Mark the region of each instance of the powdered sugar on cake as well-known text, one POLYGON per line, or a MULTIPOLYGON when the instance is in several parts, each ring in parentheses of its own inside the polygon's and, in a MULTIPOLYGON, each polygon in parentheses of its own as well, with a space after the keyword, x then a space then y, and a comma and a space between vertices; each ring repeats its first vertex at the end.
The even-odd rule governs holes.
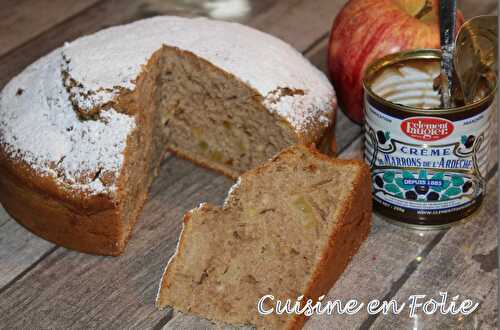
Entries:
POLYGON ((0 103, 0 142, 12 158, 21 160, 38 172, 55 178, 61 185, 70 189, 75 189, 92 194, 113 192, 116 188, 113 182, 105 184, 96 176, 97 172, 110 173, 118 171, 122 165, 127 136, 136 124, 133 118, 110 109, 102 113, 100 120, 80 120, 71 105, 67 91, 64 87, 61 73, 62 57, 58 49, 28 67, 22 74, 12 80, 2 92, 0 103))
POLYGON ((335 97, 333 89, 323 74, 309 63, 303 56, 286 43, 265 33, 234 23, 220 22, 201 18, 157 17, 122 26, 110 28, 90 36, 84 37, 64 46, 62 51, 65 58, 65 70, 78 85, 70 88, 71 93, 81 111, 90 111, 113 100, 121 89, 133 90, 135 86, 134 81, 153 53, 163 45, 172 46, 193 53, 235 76, 255 89, 265 98, 281 88, 288 88, 303 90, 303 94, 283 96, 276 102, 265 99, 264 103, 270 111, 278 114, 286 120, 299 132, 305 131, 314 124, 329 125, 333 116, 332 101, 335 97))
POLYGON ((224 201, 223 205, 226 206, 227 206, 231 197, 235 192, 241 185, 241 177, 238 177, 237 181, 231 186, 224 201))

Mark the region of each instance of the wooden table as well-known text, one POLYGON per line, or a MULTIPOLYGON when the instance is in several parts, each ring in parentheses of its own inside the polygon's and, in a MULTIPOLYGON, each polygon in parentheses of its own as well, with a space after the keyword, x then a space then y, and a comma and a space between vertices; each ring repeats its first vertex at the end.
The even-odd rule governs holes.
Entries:
MULTIPOLYGON (((232 182, 228 179, 171 156, 163 162, 160 175, 151 191, 151 195, 124 255, 117 258, 92 256, 74 252, 35 237, 20 226, 0 208, 0 329, 62 329, 85 328, 115 329, 208 328, 210 323, 190 316, 155 310, 154 301, 163 268, 174 251, 179 233, 182 214, 202 201, 221 203, 232 182)), ((412 231, 388 224, 375 215, 371 234, 340 280, 327 296, 331 299, 357 299, 363 302, 373 299, 406 301, 411 294, 424 294, 435 297, 443 291, 482 303, 477 311, 468 316, 419 315, 412 319, 406 315, 368 315, 365 311, 349 317, 337 315, 314 317, 305 325, 307 329, 398 328, 475 328, 488 329, 497 327, 497 183, 497 142, 495 140, 487 195, 484 205, 471 222, 446 231, 432 232, 412 231)), ((78 0, 0 0, 0 88, 27 65, 65 42, 110 26, 129 22, 146 17, 164 14, 213 16, 221 14, 214 7, 214 1, 192 0, 78 0)), ((329 28, 344 1, 324 0, 255 0, 242 7, 239 15, 232 18, 290 42, 324 72, 329 28)), ((361 129, 339 112, 336 130, 340 158, 361 158, 361 129)), ((467 17, 496 12, 496 1, 470 1, 459 1, 467 17)))

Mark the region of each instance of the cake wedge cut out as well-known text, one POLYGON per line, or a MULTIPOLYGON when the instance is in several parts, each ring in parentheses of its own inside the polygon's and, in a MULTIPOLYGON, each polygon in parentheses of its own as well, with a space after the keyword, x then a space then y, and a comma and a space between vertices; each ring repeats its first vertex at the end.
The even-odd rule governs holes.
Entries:
POLYGON ((257 308, 259 300, 266 295, 272 295, 275 300, 265 299, 264 308, 272 312, 278 299, 284 302, 289 299, 293 302, 301 296, 303 301, 310 299, 314 300, 327 293, 340 276, 370 231, 372 210, 370 177, 368 167, 360 161, 331 159, 306 146, 296 145, 286 149, 262 166, 244 173, 230 191, 223 207, 203 204, 185 214, 183 228, 175 255, 170 259, 161 282, 156 304, 160 309, 170 306, 183 313, 191 313, 206 319, 233 325, 248 325, 268 329, 298 329, 304 324, 305 316, 272 313, 268 315, 260 315, 257 308))

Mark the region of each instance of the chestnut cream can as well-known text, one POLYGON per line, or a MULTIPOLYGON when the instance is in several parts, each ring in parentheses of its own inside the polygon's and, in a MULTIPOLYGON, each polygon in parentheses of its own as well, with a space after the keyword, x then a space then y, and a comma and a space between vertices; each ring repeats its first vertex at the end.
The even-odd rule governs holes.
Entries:
POLYGON ((364 78, 365 143, 364 158, 371 168, 373 198, 375 210, 391 220, 419 229, 434 229, 445 228, 467 217, 480 207, 486 190, 486 177, 489 167, 490 140, 494 137, 491 127, 494 91, 473 104, 447 109, 440 108, 440 96, 435 87, 435 78, 440 74, 440 52, 436 50, 417 50, 398 53, 384 57, 368 67, 364 78))

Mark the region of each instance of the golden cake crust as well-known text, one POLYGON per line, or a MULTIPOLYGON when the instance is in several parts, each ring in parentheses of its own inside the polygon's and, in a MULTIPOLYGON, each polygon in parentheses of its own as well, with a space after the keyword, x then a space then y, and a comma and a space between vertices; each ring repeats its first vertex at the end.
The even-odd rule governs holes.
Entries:
POLYGON ((123 250, 125 245, 119 242, 124 242, 119 210, 109 195, 97 196, 88 196, 82 193, 76 193, 70 194, 63 190, 49 177, 42 177, 25 165, 6 158, 4 153, 0 151, 0 200, 4 208, 16 221, 35 234, 56 244, 83 252, 105 255, 119 255, 123 250))

